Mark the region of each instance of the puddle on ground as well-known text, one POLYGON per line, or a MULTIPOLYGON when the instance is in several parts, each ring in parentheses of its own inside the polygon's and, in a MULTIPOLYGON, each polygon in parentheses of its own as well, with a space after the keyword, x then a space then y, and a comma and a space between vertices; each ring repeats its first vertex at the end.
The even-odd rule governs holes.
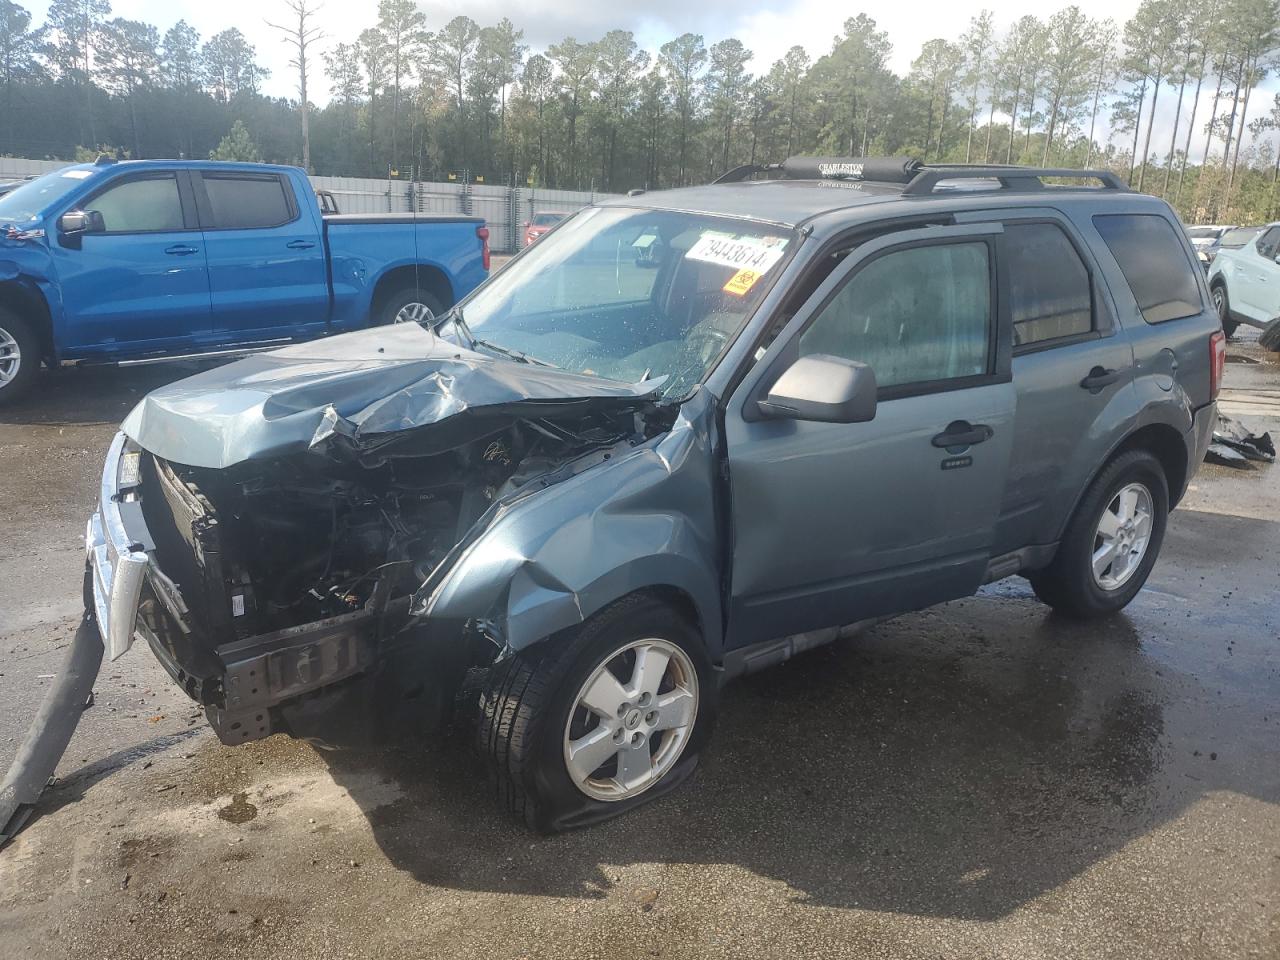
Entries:
POLYGON ((231 803, 219 809, 218 816, 222 819, 231 823, 240 824, 250 821, 257 816, 258 808, 247 800, 247 792, 239 792, 234 794, 231 803))

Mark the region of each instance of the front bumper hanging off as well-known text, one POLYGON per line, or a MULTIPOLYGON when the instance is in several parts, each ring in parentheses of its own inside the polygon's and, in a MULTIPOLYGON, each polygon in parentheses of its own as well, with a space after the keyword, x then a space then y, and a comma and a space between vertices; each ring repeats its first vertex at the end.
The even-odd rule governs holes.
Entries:
POLYGON ((59 763, 89 700, 105 651, 113 661, 126 651, 133 642, 138 601, 148 559, 144 545, 134 542, 126 531, 125 514, 139 508, 134 488, 138 484, 137 453, 126 452, 126 435, 118 433, 110 448, 103 473, 98 506, 86 529, 87 566, 85 588, 86 610, 58 676, 45 697, 23 743, 0 786, 0 847, 13 837, 24 824, 59 763))
POLYGON ((86 707, 99 671, 104 650, 97 623, 92 613, 86 611, 56 681, 46 696, 13 763, 0 786, 0 847, 21 829, 55 770, 86 707))

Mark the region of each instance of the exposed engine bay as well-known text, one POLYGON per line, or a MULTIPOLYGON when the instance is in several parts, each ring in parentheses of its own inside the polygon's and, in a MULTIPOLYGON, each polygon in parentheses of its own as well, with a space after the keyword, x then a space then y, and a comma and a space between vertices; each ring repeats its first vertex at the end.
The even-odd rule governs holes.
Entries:
POLYGON ((408 599, 425 585, 493 507, 625 451, 661 429, 662 413, 646 402, 641 410, 610 405, 563 410, 572 416, 517 417, 489 413, 456 433, 435 427, 406 432, 371 454, 336 436, 306 452, 270 459, 244 461, 223 469, 183 466, 143 452, 141 509, 154 544, 153 565, 138 613, 149 641, 185 690, 206 706, 216 730, 229 743, 269 734, 275 726, 261 709, 366 670, 381 654, 379 646, 411 624, 408 599))

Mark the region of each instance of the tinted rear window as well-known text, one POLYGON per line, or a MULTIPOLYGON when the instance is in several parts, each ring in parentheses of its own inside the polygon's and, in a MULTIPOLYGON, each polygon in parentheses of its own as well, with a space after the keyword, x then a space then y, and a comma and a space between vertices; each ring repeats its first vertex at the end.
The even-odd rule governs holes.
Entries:
POLYGON ((550 226, 559 222, 564 218, 565 214, 537 214, 533 216, 532 224, 538 226, 550 226))
POLYGON ((1147 323, 1158 323, 1199 314, 1203 307, 1193 267, 1172 224, 1162 216, 1149 214, 1094 215, 1093 223, 1118 263, 1147 323))
POLYGON ((215 227, 222 229, 245 229, 277 226, 291 221, 292 215, 284 185, 279 177, 219 175, 213 176, 205 174, 204 184, 209 200, 215 227))

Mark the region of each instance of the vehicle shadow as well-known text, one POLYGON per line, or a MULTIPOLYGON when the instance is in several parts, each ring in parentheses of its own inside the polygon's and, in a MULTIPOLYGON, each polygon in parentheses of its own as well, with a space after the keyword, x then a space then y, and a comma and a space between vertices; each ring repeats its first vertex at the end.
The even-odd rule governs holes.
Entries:
POLYGON ((536 837, 499 815, 482 780, 459 768, 458 749, 326 754, 333 775, 365 810, 376 839, 393 864, 425 883, 462 889, 598 898, 611 887, 610 866, 636 863, 727 864, 784 882, 804 901, 825 905, 981 920, 1007 915, 1175 816, 1205 790, 1226 786, 1186 775, 1183 760, 1162 744, 1167 706, 1198 694, 1199 683, 1148 656, 1127 617, 1087 625, 1061 620, 1030 600, 994 594, 903 617, 729 687, 709 754, 691 781, 663 800, 595 828, 552 837, 536 837), (405 797, 384 807, 385 796, 361 798, 372 769, 400 781, 405 797))
POLYGON ((174 361, 128 367, 102 366, 53 370, 42 370, 33 390, 20 400, 8 402, 0 407, 0 424, 23 425, 82 425, 120 422, 147 393, 161 386, 187 377, 215 365, 217 361, 174 361))

